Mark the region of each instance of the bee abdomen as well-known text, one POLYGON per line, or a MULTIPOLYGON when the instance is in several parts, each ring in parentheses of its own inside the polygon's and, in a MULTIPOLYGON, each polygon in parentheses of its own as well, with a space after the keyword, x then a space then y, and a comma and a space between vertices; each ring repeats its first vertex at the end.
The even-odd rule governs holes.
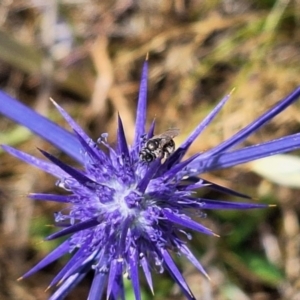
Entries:
POLYGON ((175 148, 175 144, 173 140, 171 140, 166 144, 164 145, 163 150, 163 152, 162 150, 164 158, 167 158, 168 157, 174 152, 175 148))

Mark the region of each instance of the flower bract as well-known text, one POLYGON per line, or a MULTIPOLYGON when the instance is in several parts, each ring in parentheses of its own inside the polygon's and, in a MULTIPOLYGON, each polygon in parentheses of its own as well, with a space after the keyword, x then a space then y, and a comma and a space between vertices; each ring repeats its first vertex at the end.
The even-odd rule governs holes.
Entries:
POLYGON ((4 150, 20 159, 41 169, 57 178, 57 185, 66 192, 61 195, 38 193, 33 193, 28 196, 33 199, 51 201, 62 203, 64 210, 55 214, 55 222, 59 230, 45 238, 50 240, 65 236, 65 241, 25 274, 23 278, 31 275, 68 253, 72 254, 70 260, 55 277, 48 287, 56 289, 50 299, 63 299, 84 277, 89 271, 94 270, 94 279, 87 299, 100 300, 105 294, 107 299, 125 299, 124 280, 131 281, 136 300, 141 300, 139 273, 141 269, 152 292, 154 292, 151 273, 167 271, 180 288, 187 299, 196 299, 174 261, 174 256, 179 255, 184 256, 203 274, 208 277, 207 273, 187 245, 193 231, 212 236, 216 234, 199 222, 199 218, 204 217, 207 210, 240 209, 250 209, 267 207, 263 204, 252 203, 247 196, 198 177, 204 172, 230 167, 256 159, 300 148, 300 134, 296 134, 260 144, 242 148, 237 150, 236 146, 240 144, 251 134, 291 104, 299 97, 300 87, 256 120, 216 147, 186 159, 184 157, 193 142, 209 124, 228 100, 230 95, 226 96, 171 155, 166 158, 159 156, 149 163, 142 160, 139 154, 146 142, 155 135, 155 122, 146 130, 147 61, 145 62, 142 73, 136 116, 135 136, 132 145, 128 145, 121 118, 119 115, 116 147, 110 146, 107 140, 107 134, 102 134, 98 141, 93 141, 67 113, 64 109, 54 102, 53 103, 72 129, 72 133, 68 132, 1 92, 0 97, 0 112, 10 118, 24 125, 68 154, 82 164, 82 168, 76 168, 65 163, 46 151, 39 149, 46 159, 42 160, 3 144, 4 150), (197 197, 196 191, 206 185, 227 194, 248 199, 248 203, 224 201, 197 197))

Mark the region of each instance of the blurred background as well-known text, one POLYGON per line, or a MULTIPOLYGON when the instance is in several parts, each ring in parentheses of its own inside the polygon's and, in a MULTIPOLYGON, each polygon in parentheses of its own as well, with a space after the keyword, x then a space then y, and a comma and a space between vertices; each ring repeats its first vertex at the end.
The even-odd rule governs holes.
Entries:
MULTIPOLYGON (((0 4, 0 88, 67 129, 66 123, 50 103, 49 97, 53 98, 68 111, 95 140, 104 132, 109 132, 109 142, 114 143, 116 128, 116 115, 119 111, 124 122, 128 141, 132 140, 140 73, 145 56, 149 53, 149 85, 148 122, 157 119, 157 132, 176 126, 181 129, 181 135, 176 140, 177 146, 223 96, 235 88, 230 100, 217 118, 193 145, 188 155, 214 147, 260 115, 300 84, 300 1, 278 0, 203 1, 199 0, 118 0, 114 1, 80 0, 45 1, 37 0, 2 0, 0 4)), ((178 259, 178 263, 198 300, 236 300, 300 299, 300 261, 299 204, 300 168, 296 155, 292 164, 296 169, 293 174, 294 182, 288 175, 280 176, 280 171, 286 164, 286 157, 275 158, 270 161, 242 165, 230 169, 202 175, 205 179, 252 196, 254 201, 278 205, 265 210, 242 212, 237 211, 209 212, 203 222, 222 237, 218 238, 194 234, 189 246, 205 267, 211 278, 210 282, 200 274, 185 259, 178 259)), ((51 291, 45 291, 54 276, 68 260, 63 258, 32 277, 18 282, 17 278, 27 271, 57 245, 58 241, 42 242, 44 237, 53 231, 53 213, 64 208, 56 203, 33 202, 25 197, 28 192, 60 192, 55 186, 55 179, 1 152, 0 185, 1 218, 0 247, 0 299, 9 300, 48 299, 51 291)), ((36 147, 40 147, 74 164, 60 152, 7 119, 0 117, 0 142, 12 145, 29 153, 39 156, 36 147)), ((299 131, 300 104, 296 103, 250 137, 244 145, 255 144, 299 131)), ((151 295, 142 276, 143 299, 184 299, 178 288, 166 274, 154 276, 155 296, 151 295)), ((93 274, 91 273, 66 299, 86 299, 93 274)), ((206 190, 198 194, 215 199, 240 200, 206 190)), ((130 284, 127 284, 127 299, 134 299, 130 284)))

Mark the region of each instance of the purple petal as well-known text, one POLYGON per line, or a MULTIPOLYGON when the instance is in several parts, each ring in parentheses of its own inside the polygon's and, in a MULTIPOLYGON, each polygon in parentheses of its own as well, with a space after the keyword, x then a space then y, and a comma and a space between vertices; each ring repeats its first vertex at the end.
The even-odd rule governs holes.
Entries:
POLYGON ((89 292, 88 299, 89 300, 97 300, 102 299, 102 296, 104 292, 106 286, 107 276, 109 276, 105 273, 101 272, 96 272, 93 279, 92 285, 89 292))
POLYGON ((224 151, 240 143, 246 139, 250 135, 256 131, 262 126, 273 118, 289 106, 299 98, 300 94, 300 87, 297 87, 292 93, 282 100, 272 108, 257 119, 241 130, 236 134, 216 147, 204 153, 201 157, 209 157, 215 155, 224 151))
POLYGON ((37 158, 26 153, 22 152, 7 145, 2 145, 3 150, 16 157, 48 173, 58 178, 61 178, 66 176, 67 174, 57 166, 43 160, 37 158))
POLYGON ((202 179, 197 177, 193 177, 193 176, 180 181, 180 184, 177 185, 177 188, 181 190, 190 191, 206 187, 210 187, 211 184, 207 183, 202 179), (196 179, 196 181, 193 180, 196 179), (191 177, 191 182, 190 180, 191 177))
POLYGON ((164 164, 166 169, 168 169, 174 164, 181 160, 181 159, 185 154, 190 146, 199 135, 210 123, 229 99, 231 94, 229 94, 223 98, 218 104, 206 117, 194 130, 189 136, 172 155, 168 159, 164 164))
POLYGON ((212 232, 213 231, 200 224, 190 219, 189 219, 184 215, 185 216, 180 216, 173 213, 168 209, 164 209, 163 212, 165 217, 170 221, 174 223, 178 224, 182 226, 199 232, 205 234, 209 235, 213 235, 218 236, 212 232))
POLYGON ((87 135, 86 134, 83 130, 71 117, 67 112, 52 99, 51 100, 51 101, 54 105, 56 108, 67 122, 73 130, 74 130, 82 137, 86 140, 90 140, 89 136, 87 135))
POLYGON ((231 95, 232 94, 227 94, 218 104, 204 119, 194 130, 189 136, 180 146, 180 147, 175 151, 180 153, 180 160, 182 157, 186 152, 190 146, 201 133, 211 122, 216 116, 225 104, 229 99, 231 95))
POLYGON ((210 278, 203 267, 202 266, 197 259, 188 248, 186 245, 182 244, 180 247, 180 249, 181 253, 185 255, 190 261, 203 275, 209 279, 211 279, 210 278))
POLYGON ((201 204, 200 208, 203 209, 212 209, 217 210, 215 209, 224 210, 232 210, 230 209, 238 210, 255 209, 259 209, 268 207, 270 206, 265 204, 249 203, 235 202, 231 202, 216 200, 207 199, 201 198, 200 200, 201 204))
POLYGON ((179 173, 178 179, 181 179, 181 173, 180 171, 182 170, 194 160, 196 160, 194 159, 200 155, 196 154, 194 155, 182 162, 178 163, 168 171, 165 170, 165 164, 162 164, 160 168, 157 173, 158 173, 158 176, 162 176, 165 182, 166 182, 172 179, 176 176, 177 173, 179 173))
POLYGON ((25 278, 28 277, 37 272, 46 266, 60 258, 62 256, 69 252, 70 246, 69 241, 67 240, 60 245, 51 252, 37 264, 30 270, 24 274, 21 278, 25 278))
POLYGON ((62 195, 50 194, 36 193, 32 193, 27 196, 31 199, 47 201, 51 201, 63 203, 72 203, 72 200, 77 199, 72 195, 62 195))
POLYGON ((125 220, 121 229, 121 232, 120 237, 118 243, 118 248, 116 252, 117 256, 121 258, 122 258, 123 254, 122 252, 123 252, 126 247, 126 239, 128 234, 129 228, 132 225, 133 219, 132 217, 128 216, 125 220))
POLYGON ((183 175, 191 176, 218 169, 227 168, 261 158, 266 157, 273 155, 278 154, 289 152, 300 148, 300 133, 295 134, 291 135, 285 137, 268 142, 248 147, 230 152, 223 153, 208 158, 202 159, 201 155, 187 166, 186 170, 183 175))
POLYGON ((230 195, 240 197, 240 198, 251 199, 251 197, 247 195, 233 190, 226 187, 224 187, 214 183, 207 180, 204 180, 204 184, 207 184, 209 187, 209 189, 224 193, 230 195))
POLYGON ((169 272, 172 277, 180 287, 183 292, 187 298, 189 300, 196 300, 196 299, 190 290, 185 280, 175 264, 169 253, 166 250, 162 249, 161 252, 162 255, 164 260, 164 264, 166 268, 169 272))
POLYGON ((72 157, 79 162, 82 162, 82 158, 79 151, 80 145, 77 140, 72 134, 28 107, 4 93, 0 90, 0 113, 20 124, 26 127, 39 136, 46 140, 72 157))
POLYGON ((73 130, 79 141, 82 147, 89 155, 94 161, 94 163, 102 163, 104 159, 105 156, 100 149, 96 148, 97 147, 95 143, 90 139, 89 140, 90 143, 86 140, 75 130, 73 130))
POLYGON ((52 240, 69 234, 84 230, 95 226, 99 224, 98 217, 96 217, 89 220, 83 221, 74 225, 72 225, 58 232, 56 232, 52 234, 45 238, 45 240, 52 240))
POLYGON ((155 118, 152 122, 147 135, 147 139, 149 139, 153 137, 154 135, 156 121, 155 118))
POLYGON ((153 161, 150 166, 147 170, 145 174, 138 184, 137 189, 139 191, 142 193, 145 192, 146 189, 150 181, 153 177, 157 171, 158 169, 161 165, 161 159, 156 159, 154 163, 153 161))
POLYGON ((55 157, 43 150, 39 149, 39 150, 42 154, 56 165, 58 166, 68 174, 79 182, 87 187, 94 187, 98 184, 97 183, 86 176, 81 172, 70 166, 64 163, 55 157))
POLYGON ((74 274, 66 279, 59 287, 56 291, 49 299, 50 300, 60 300, 64 299, 77 284, 85 277, 87 272, 89 271, 87 267, 86 266, 83 272, 83 270, 80 272, 74 274))
POLYGON ((50 284, 48 288, 52 287, 58 283, 65 280, 69 277, 79 272, 86 264, 91 262, 90 258, 86 259, 86 256, 84 256, 85 252, 86 252, 87 246, 90 242, 91 239, 87 239, 89 240, 83 244, 70 259, 59 272, 53 279, 50 284))
POLYGON ((144 257, 140 260, 141 264, 141 265, 143 269, 143 271, 145 275, 148 285, 149 286, 152 293, 153 294, 154 294, 152 278, 148 263, 147 259, 144 257))
POLYGON ((146 116, 147 104, 147 88, 148 66, 148 62, 147 59, 144 63, 140 85, 138 100, 137 110, 136 114, 135 133, 134 142, 132 147, 137 148, 140 143, 141 138, 142 136, 145 132, 146 116))
POLYGON ((129 152, 128 147, 124 130, 122 121, 119 114, 118 115, 118 125, 117 138, 118 148, 119 154, 123 154, 126 156, 124 157, 129 157, 129 152))
POLYGON ((138 262, 139 260, 136 254, 137 253, 132 253, 129 259, 130 267, 130 276, 132 283, 133 288, 135 296, 135 300, 141 300, 141 294, 139 281, 138 266, 138 262))
POLYGON ((114 298, 112 299, 121 300, 126 300, 125 293, 124 285, 123 281, 122 266, 120 263, 118 266, 118 272, 117 270, 118 275, 116 277, 115 283, 113 287, 113 294, 114 298))
POLYGON ((117 260, 113 260, 110 265, 109 276, 108 276, 107 293, 107 298, 109 298, 113 289, 113 286, 115 281, 118 268, 118 264, 117 260))

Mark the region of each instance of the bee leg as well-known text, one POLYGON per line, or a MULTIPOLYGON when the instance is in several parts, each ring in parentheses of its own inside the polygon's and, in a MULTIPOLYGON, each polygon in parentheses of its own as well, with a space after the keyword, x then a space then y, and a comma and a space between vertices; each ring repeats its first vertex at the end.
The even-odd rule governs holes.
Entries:
POLYGON ((163 153, 163 157, 166 158, 167 158, 174 152, 175 148, 175 144, 171 144, 167 145, 165 148, 164 146, 163 153))

